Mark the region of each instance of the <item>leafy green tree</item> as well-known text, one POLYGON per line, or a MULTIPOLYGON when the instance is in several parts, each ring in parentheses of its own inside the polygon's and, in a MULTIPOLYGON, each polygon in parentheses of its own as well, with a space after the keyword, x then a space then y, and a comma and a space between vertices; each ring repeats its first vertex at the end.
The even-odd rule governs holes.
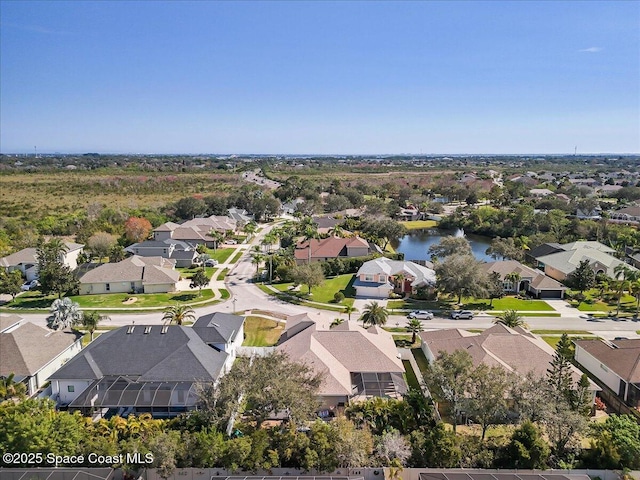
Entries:
POLYGON ((65 298, 54 300, 50 308, 50 315, 47 320, 49 328, 56 330, 63 330, 78 324, 82 321, 82 312, 79 307, 79 303, 73 302, 70 298, 66 297, 65 298))
POLYGON ((373 301, 365 305, 363 312, 359 320, 363 322, 363 325, 382 326, 386 324, 389 314, 388 310, 377 302, 373 301))
POLYGON ((444 258, 453 255, 464 255, 471 256, 473 255, 470 243, 465 237, 445 236, 440 239, 439 243, 432 245, 428 251, 432 258, 438 257, 439 258, 444 258))
POLYGON ((579 263, 577 268, 568 276, 567 281, 568 285, 577 290, 582 294, 584 291, 594 287, 596 283, 596 276, 590 265, 589 260, 584 260, 579 263))
POLYGON ((482 432, 481 441, 484 441, 488 428, 493 425, 503 422, 506 418, 507 410, 507 404, 505 394, 509 389, 512 382, 511 376, 501 367, 490 367, 483 363, 481 363, 471 372, 467 390, 468 397, 466 401, 469 411, 475 419, 477 419, 482 428, 482 432))
POLYGON ((348 316, 348 321, 352 320, 351 319, 351 314, 357 312, 357 308, 356 308, 352 305, 346 305, 344 308, 344 314, 345 312, 348 316))
POLYGON ((111 319, 107 316, 102 314, 96 311, 84 311, 82 317, 82 325, 90 334, 91 342, 94 338, 94 333, 100 323, 111 319))
POLYGON ((518 327, 527 328, 527 325, 522 316, 518 312, 517 310, 505 310, 502 314, 498 315, 494 321, 494 323, 498 324, 502 324, 510 328, 514 328, 518 327))
POLYGON ((69 248, 60 238, 51 238, 48 242, 42 243, 36 248, 36 256, 38 260, 39 271, 49 263, 62 262, 62 258, 65 253, 68 252, 69 248))
POLYGON ((496 272, 490 272, 489 274, 487 286, 487 295, 490 300, 490 306, 492 306, 494 298, 502 298, 504 295, 504 287, 502 279, 500 273, 496 272))
POLYGON ((5 271, 3 268, 0 268, 0 294, 5 294, 10 295, 14 301, 17 294, 21 292, 21 287, 23 280, 20 270, 14 270, 10 272, 5 271))
POLYGON ((174 215, 177 219, 184 220, 189 220, 205 213, 207 209, 207 206, 203 200, 195 197, 186 197, 177 201, 174 205, 174 215))
POLYGON ((408 462, 410 466, 417 467, 422 467, 427 466, 441 468, 452 468, 458 466, 462 455, 455 432, 448 431, 441 421, 432 428, 425 430, 423 429, 412 432, 410 436, 410 441, 412 449, 412 455, 408 462))
POLYGON ((27 386, 23 383, 14 381, 15 375, 12 373, 5 377, 0 377, 0 401, 16 397, 23 398, 27 391, 27 386))
POLYGON ((524 251, 516 245, 516 241, 512 237, 502 238, 498 236, 492 240, 490 246, 487 248, 486 253, 495 259, 510 259, 520 261, 524 258, 524 251))
POLYGON ((61 299, 62 295, 77 291, 79 285, 79 281, 69 267, 58 261, 48 263, 43 267, 39 269, 39 275, 40 289, 43 294, 48 295, 54 293, 61 299))
POLYGON ((628 469, 637 470, 640 466, 640 426, 631 415, 611 415, 603 422, 590 424, 592 442, 590 455, 594 463, 598 468, 617 469, 628 469))
POLYGON ((210 280, 206 274, 204 268, 199 268, 193 275, 191 279, 190 288, 199 288, 199 295, 201 295, 202 288, 208 285, 210 280))
POLYGON ((321 285, 325 279, 322 267, 319 263, 313 263, 309 264, 305 264, 294 267, 291 273, 295 283, 300 285, 302 284, 307 285, 309 294, 311 294, 312 288, 316 287, 321 285))
POLYGON ((440 352, 434 361, 429 363, 429 370, 425 376, 425 380, 430 390, 438 400, 448 402, 453 415, 453 431, 456 432, 457 421, 462 401, 465 397, 465 393, 469 387, 473 368, 473 364, 472 359, 468 352, 461 350, 457 350, 450 354, 444 351, 440 352))
POLYGON ((540 431, 532 421, 524 421, 513 433, 510 440, 505 449, 508 466, 523 469, 539 469, 543 470, 547 468, 550 451, 549 446, 542 436, 540 431))
POLYGON ((462 255, 455 254, 447 256, 442 262, 436 262, 435 269, 438 289, 445 293, 456 294, 458 304, 460 304, 463 296, 471 296, 479 298, 484 297, 487 291, 486 286, 488 282, 487 275, 481 266, 480 262, 470 255, 462 255))
POLYGON ((123 246, 115 244, 111 247, 108 254, 109 256, 109 262, 114 263, 120 262, 120 261, 124 260, 126 256, 126 253, 123 246))
POLYGON ((186 321, 195 321, 195 311, 188 305, 181 305, 177 304, 172 306, 168 307, 164 310, 164 314, 162 318, 163 321, 169 323, 174 323, 178 325, 182 325, 186 321))
POLYGON ((417 334, 425 330, 422 321, 419 319, 412 319, 408 322, 407 327, 407 331, 411 333, 412 333, 412 344, 415 344, 416 340, 417 334))

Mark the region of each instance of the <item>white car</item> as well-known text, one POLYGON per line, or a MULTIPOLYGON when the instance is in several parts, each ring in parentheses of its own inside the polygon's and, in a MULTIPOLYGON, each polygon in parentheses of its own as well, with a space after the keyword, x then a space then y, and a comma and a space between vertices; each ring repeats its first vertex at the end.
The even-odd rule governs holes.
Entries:
POLYGON ((472 319, 474 316, 473 312, 466 310, 453 310, 450 315, 452 319, 472 319))
POLYGON ((24 291, 30 291, 28 290, 34 289, 40 286, 40 282, 37 280, 31 280, 33 281, 26 282, 21 286, 21 290, 24 291))
POLYGON ((413 311, 408 314, 408 318, 415 319, 419 319, 430 320, 434 318, 434 314, 430 311, 426 311, 416 310, 417 311, 413 311))
POLYGON ((227 245, 236 245, 237 243, 238 242, 234 239, 229 239, 224 241, 224 243, 227 245))

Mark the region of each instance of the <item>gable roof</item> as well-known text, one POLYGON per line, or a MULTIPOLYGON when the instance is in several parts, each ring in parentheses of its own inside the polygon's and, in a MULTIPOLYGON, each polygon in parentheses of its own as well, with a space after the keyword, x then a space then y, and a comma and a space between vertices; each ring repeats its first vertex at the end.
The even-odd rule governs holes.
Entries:
POLYGON ((22 376, 32 376, 76 342, 80 336, 74 333, 66 331, 52 331, 38 326, 30 322, 24 322, 16 328, 11 329, 7 332, 0 333, 0 376, 7 376, 12 373, 22 376))
MULTIPOLYGON (((537 258, 539 262, 548 265, 561 272, 567 275, 574 271, 579 265, 582 260, 589 260, 590 265, 597 262, 605 266, 607 270, 607 275, 612 276, 615 268, 623 262, 604 251, 586 246, 578 246, 577 248, 570 250, 558 252, 543 256, 537 258)), ((633 266, 627 265, 630 270, 636 270, 633 266)))
POLYGON ((503 281, 507 275, 511 273, 518 273, 522 279, 530 279, 530 285, 539 290, 543 289, 548 290, 566 290, 566 287, 557 281, 547 276, 539 270, 536 270, 524 265, 517 261, 513 260, 504 260, 502 261, 496 261, 482 264, 482 267, 488 272, 496 272, 500 274, 500 277, 503 281))
POLYGON ((244 324, 244 317, 237 315, 228 314, 220 312, 210 314, 199 317, 195 323, 191 327, 206 343, 227 344, 234 341, 244 324))
POLYGON ((126 376, 140 382, 151 381, 214 381, 220 376, 228 354, 209 347, 192 328, 174 325, 170 326, 153 326, 137 325, 133 327, 122 327, 108 332, 101 335, 59 370, 50 377, 54 379, 99 379, 106 376, 126 376))
MULTIPOLYGON (((7 256, 0 258, 0 266, 6 267, 15 266, 28 263, 34 264, 38 264, 37 253, 37 249, 30 247, 31 248, 26 248, 7 256)), ((64 243, 68 249, 66 253, 82 249, 84 245, 66 241, 64 243)))
POLYGON ((126 259, 116 263, 107 263, 99 266, 83 275, 80 279, 80 284, 118 282, 131 282, 142 281, 143 284, 159 284, 176 283, 180 277, 180 272, 173 269, 175 265, 175 261, 161 257, 143 257, 135 255, 126 259))
POLYGON ((24 319, 18 315, 12 314, 8 314, 10 315, 0 313, 0 333, 7 329, 21 322, 24 319))
POLYGON ((635 383, 640 383, 640 339, 628 339, 626 340, 614 340, 606 343, 600 340, 574 340, 575 345, 581 348, 594 357, 621 378, 628 382, 635 383))
POLYGON ((352 395, 352 373, 366 372, 403 373, 405 368, 397 357, 397 349, 390 333, 375 327, 365 330, 354 322, 345 322, 332 329, 325 323, 313 321, 307 314, 287 318, 287 329, 283 334, 283 339, 276 348, 286 353, 290 359, 304 363, 310 366, 317 372, 325 374, 320 390, 320 395, 330 396, 339 395, 352 395))

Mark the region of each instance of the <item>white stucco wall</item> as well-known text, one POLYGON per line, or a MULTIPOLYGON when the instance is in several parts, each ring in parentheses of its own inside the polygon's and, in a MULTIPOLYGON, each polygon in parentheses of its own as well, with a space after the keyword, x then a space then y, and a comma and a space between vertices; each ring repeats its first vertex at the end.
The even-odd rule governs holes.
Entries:
POLYGON ((79 249, 65 253, 63 257, 63 263, 68 266, 73 270, 77 269, 78 264, 77 260, 79 256, 83 251, 82 247, 79 249))
POLYGON ((94 380, 54 380, 51 382, 52 390, 52 396, 53 400, 61 404, 69 404, 79 396, 94 380), (68 386, 72 386, 75 391, 71 392, 68 391, 68 386))
POLYGON ((388 285, 382 285, 378 287, 374 287, 358 286, 356 288, 356 297, 379 298, 388 298, 389 293, 392 289, 392 287, 388 285))
MULTIPOLYGON (((108 291, 106 288, 107 283, 80 283, 79 293, 82 295, 115 293, 130 293, 132 290, 131 281, 125 282, 109 282, 110 289, 108 291)), ((142 288, 142 282, 140 281, 134 282, 136 291, 142 288)))
POLYGON ((575 360, 612 390, 616 393, 618 393, 620 388, 620 382, 621 378, 598 360, 578 345, 577 344, 575 351, 575 360))
POLYGON ((173 292, 177 290, 175 284, 156 284, 152 285, 144 285, 144 293, 162 293, 173 292))
POLYGON ((47 382, 50 376, 58 370, 69 360, 82 350, 81 337, 70 346, 64 351, 60 353, 57 357, 53 359, 36 373, 36 388, 39 388, 47 382))

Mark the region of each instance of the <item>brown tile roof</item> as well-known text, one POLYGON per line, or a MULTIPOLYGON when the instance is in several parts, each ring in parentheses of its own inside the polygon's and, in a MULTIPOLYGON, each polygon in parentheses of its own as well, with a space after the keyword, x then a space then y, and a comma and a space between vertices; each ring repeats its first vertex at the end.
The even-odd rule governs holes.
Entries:
POLYGON ((324 239, 313 239, 299 243, 296 247, 294 254, 296 259, 304 260, 309 258, 309 244, 311 247, 311 258, 336 258, 340 256, 347 256, 347 247, 364 247, 369 248, 368 242, 360 237, 341 238, 335 237, 329 237, 324 239))
POLYGON ((636 383, 640 383, 640 339, 629 339, 625 340, 616 340, 612 341, 608 344, 600 340, 576 340, 574 343, 591 355, 627 382, 636 383))
POLYGON ((38 326, 28 321, 8 333, 0 333, 0 376, 7 376, 12 373, 21 376, 29 376, 33 375, 72 345, 80 337, 74 333, 66 331, 52 331, 38 326))
POLYGON ((1 332, 18 323, 24 319, 18 315, 11 314, 9 315, 0 313, 0 332, 1 332))
POLYGON ((500 278, 504 280, 507 275, 513 272, 519 274, 522 279, 530 279, 530 285, 539 290, 543 289, 548 290, 566 290, 565 286, 553 279, 547 276, 541 271, 533 269, 514 260, 504 260, 502 261, 496 261, 483 264, 483 268, 488 272, 496 272, 500 274, 500 278))

